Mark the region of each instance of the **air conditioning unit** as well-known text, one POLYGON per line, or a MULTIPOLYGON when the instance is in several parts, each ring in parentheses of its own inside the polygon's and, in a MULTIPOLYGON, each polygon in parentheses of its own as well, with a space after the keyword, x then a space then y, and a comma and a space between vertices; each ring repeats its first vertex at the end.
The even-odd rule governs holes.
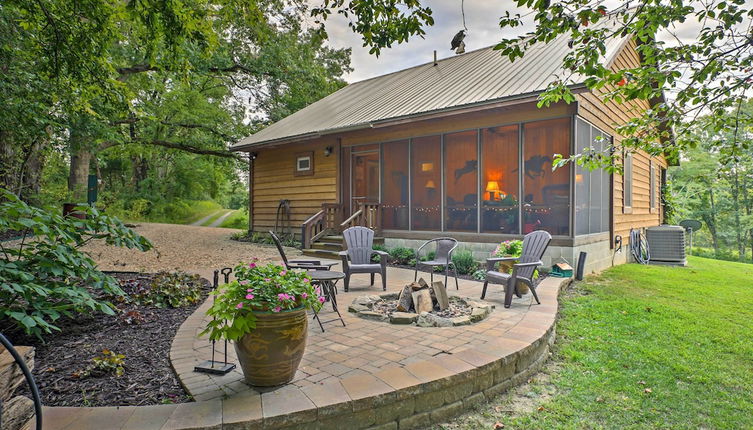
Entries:
POLYGON ((687 263, 685 249, 685 230, 682 226, 664 225, 646 228, 646 238, 648 243, 650 256, 649 263, 652 264, 685 266, 687 263))

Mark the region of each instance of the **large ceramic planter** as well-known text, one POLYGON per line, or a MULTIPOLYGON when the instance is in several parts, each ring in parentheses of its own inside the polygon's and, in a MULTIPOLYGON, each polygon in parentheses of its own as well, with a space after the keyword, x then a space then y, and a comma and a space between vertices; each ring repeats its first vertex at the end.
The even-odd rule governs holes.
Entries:
POLYGON ((303 355, 306 343, 308 324, 306 310, 302 307, 296 309, 279 312, 254 312, 256 319, 256 327, 253 332, 245 335, 239 340, 233 343, 246 381, 253 386, 276 386, 290 382, 294 377, 303 355))

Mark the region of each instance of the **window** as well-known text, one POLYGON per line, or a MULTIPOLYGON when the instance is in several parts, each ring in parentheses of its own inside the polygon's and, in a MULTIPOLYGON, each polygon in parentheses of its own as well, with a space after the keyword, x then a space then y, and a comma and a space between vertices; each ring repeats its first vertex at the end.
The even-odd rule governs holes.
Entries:
POLYGON ((382 192, 381 201, 382 219, 383 229, 394 229, 407 230, 409 226, 409 153, 409 147, 408 140, 382 144, 383 169, 382 178, 383 184, 381 188, 382 192))
POLYGON ((650 160, 649 165, 649 172, 650 178, 649 176, 650 198, 650 208, 652 212, 656 209, 656 194, 657 189, 656 172, 656 168, 654 162, 650 160))
MULTIPOLYGON (((605 170, 600 168, 592 170, 576 165, 575 170, 575 225, 576 235, 584 235, 609 231, 610 191, 610 174, 605 170)), ((576 124, 576 150, 580 153, 589 150, 595 153, 602 153, 611 146, 611 137, 578 117, 576 124)))
POLYGON ((478 134, 476 130, 448 134, 444 136, 445 166, 444 180, 445 200, 445 231, 469 231, 476 232, 477 228, 478 172, 477 146, 478 134))
POLYGON ((519 125, 488 128, 481 130, 481 150, 483 163, 480 187, 481 199, 481 232, 493 233, 519 234, 519 125))
POLYGON ((632 186, 633 178, 632 153, 625 153, 623 161, 623 210, 626 214, 632 212, 632 203, 633 199, 632 186))
POLYGON ((294 175, 297 176, 313 175, 314 172, 313 167, 313 152, 304 152, 302 153, 297 153, 294 171, 294 175))
POLYGON ((570 141, 571 117, 533 122, 524 124, 523 171, 522 177, 524 186, 523 201, 523 234, 539 229, 547 231, 554 235, 569 235, 570 213, 570 168, 566 167, 552 170, 553 155, 558 153, 568 158, 570 151, 570 141))
POLYGON ((441 136, 427 136, 413 139, 411 143, 411 196, 412 204, 411 217, 413 230, 428 230, 437 231, 441 230, 441 220, 440 211, 442 191, 441 186, 441 136))

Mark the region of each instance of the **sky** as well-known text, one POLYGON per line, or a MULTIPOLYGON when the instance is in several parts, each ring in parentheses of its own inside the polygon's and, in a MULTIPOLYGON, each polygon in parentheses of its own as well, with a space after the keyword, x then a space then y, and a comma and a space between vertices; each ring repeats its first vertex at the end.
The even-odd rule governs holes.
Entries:
MULTIPOLYGON (((353 51, 351 59, 354 71, 345 77, 350 83, 433 61, 433 50, 437 51, 438 60, 455 55, 450 49, 450 42, 455 34, 464 27, 461 10, 461 0, 429 0, 421 3, 431 8, 435 22, 433 26, 426 28, 425 38, 413 37, 408 42, 383 50, 379 57, 368 53, 368 48, 364 48, 360 36, 353 33, 343 16, 329 17, 327 24, 330 45, 336 48, 352 47, 353 51)), ((524 30, 518 30, 514 33, 509 30, 503 33, 498 24, 500 16, 503 12, 501 2, 485 0, 465 0, 465 19, 468 29, 465 40, 466 51, 482 48, 496 43, 505 35, 521 35, 524 30)))
MULTIPOLYGON (((461 10, 461 0, 422 0, 422 5, 430 7, 435 21, 434 25, 426 28, 425 38, 414 36, 407 42, 383 50, 379 57, 368 53, 368 48, 364 48, 360 36, 352 32, 346 19, 339 15, 330 16, 326 23, 330 46, 337 48, 352 48, 351 66, 354 70, 344 78, 351 83, 433 61, 433 50, 437 51, 438 60, 455 55, 450 49, 450 42, 455 34, 463 28, 463 18, 461 10)), ((514 11, 513 1, 471 0, 464 0, 465 22, 468 29, 465 40, 466 52, 495 44, 503 38, 519 36, 532 29, 532 19, 528 20, 524 26, 513 29, 501 29, 498 24, 500 16, 507 10, 514 11)), ((680 39, 691 40, 697 37, 698 25, 689 20, 673 30, 680 39)), ((623 4, 621 0, 608 0, 603 3, 608 8, 623 4)), ((674 44, 674 38, 666 34, 659 34, 658 39, 674 44)), ((318 0, 309 0, 311 4, 317 4, 318 0)), ((525 14, 526 10, 517 13, 525 14)), ((753 0, 745 0, 748 4, 753 0)))

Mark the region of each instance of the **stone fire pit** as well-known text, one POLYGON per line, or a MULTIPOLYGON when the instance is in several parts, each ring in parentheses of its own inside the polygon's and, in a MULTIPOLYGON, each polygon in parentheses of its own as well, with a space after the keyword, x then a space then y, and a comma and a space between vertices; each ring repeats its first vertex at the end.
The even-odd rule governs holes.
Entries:
POLYGON ((385 293, 380 295, 361 296, 356 298, 349 307, 349 311, 362 318, 395 324, 414 325, 422 327, 446 327, 468 325, 478 322, 486 318, 494 308, 493 304, 473 299, 454 296, 449 297, 449 306, 442 310, 435 309, 430 312, 402 312, 397 309, 399 293, 385 293))

